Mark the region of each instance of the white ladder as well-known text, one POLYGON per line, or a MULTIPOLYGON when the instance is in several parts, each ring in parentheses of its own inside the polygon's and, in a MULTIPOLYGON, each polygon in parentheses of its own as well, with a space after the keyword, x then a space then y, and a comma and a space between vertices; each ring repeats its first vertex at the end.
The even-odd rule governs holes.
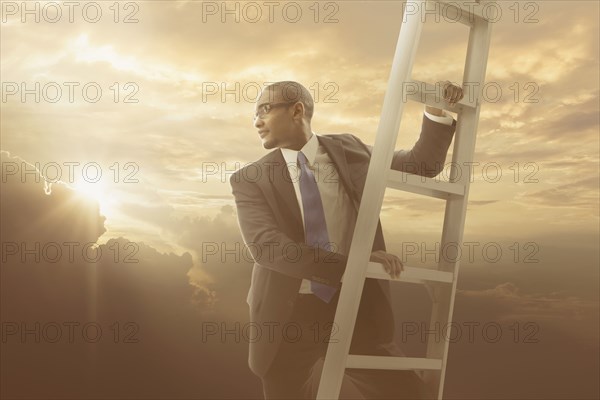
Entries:
MULTIPOLYGON (((350 346, 365 279, 391 279, 380 264, 369 261, 385 191, 387 187, 447 200, 440 248, 444 249, 447 242, 461 245, 467 206, 471 168, 456 171, 457 167, 473 160, 476 133, 481 105, 478 93, 474 98, 465 97, 450 110, 437 85, 411 80, 411 72, 423 25, 422 13, 413 11, 434 10, 445 13, 447 17, 469 26, 470 30, 463 82, 476 83, 481 87, 484 82, 491 35, 491 24, 481 12, 486 0, 471 1, 423 0, 407 0, 403 22, 396 48, 375 142, 371 158, 334 321, 336 343, 329 343, 316 399, 329 400, 338 398, 346 368, 389 369, 422 371, 422 377, 438 399, 442 398, 449 343, 447 339, 427 342, 426 358, 353 355, 349 354, 350 346), (458 113, 449 183, 397 171, 390 168, 405 101, 407 98, 438 108, 458 113), (404 91, 406 81, 419 89, 418 93, 407 95, 404 91)), ((425 284, 433 300, 430 326, 447 326, 452 320, 459 265, 459 260, 449 260, 439 257, 438 270, 406 266, 397 281, 425 284)))

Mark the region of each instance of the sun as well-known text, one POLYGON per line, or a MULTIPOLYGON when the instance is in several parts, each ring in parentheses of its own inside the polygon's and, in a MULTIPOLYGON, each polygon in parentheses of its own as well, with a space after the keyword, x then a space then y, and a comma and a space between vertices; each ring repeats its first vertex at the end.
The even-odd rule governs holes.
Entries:
POLYGON ((82 181, 72 184, 71 187, 79 194, 98 203, 100 212, 103 216, 107 217, 113 213, 115 204, 114 198, 110 194, 108 188, 101 182, 94 183, 82 181))

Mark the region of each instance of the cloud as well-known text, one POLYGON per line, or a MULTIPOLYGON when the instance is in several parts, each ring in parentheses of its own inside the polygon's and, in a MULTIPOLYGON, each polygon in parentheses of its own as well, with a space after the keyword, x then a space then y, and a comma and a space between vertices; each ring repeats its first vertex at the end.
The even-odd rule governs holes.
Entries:
POLYGON ((60 242, 77 240, 85 242, 95 242, 105 232, 104 223, 105 218, 100 214, 98 204, 72 189, 62 182, 53 183, 42 176, 35 166, 19 157, 13 156, 3 150, 0 154, 3 170, 1 198, 2 219, 1 230, 3 241, 8 242, 30 241, 46 242, 55 241, 60 242), (64 221, 70 221, 67 226, 64 221))
POLYGON ((453 333, 456 340, 450 343, 450 354, 446 379, 446 390, 449 398, 482 398, 476 394, 485 392, 491 399, 501 393, 503 398, 535 398, 542 390, 563 395, 556 398, 592 398, 598 391, 598 384, 592 377, 598 373, 598 302, 558 293, 528 293, 512 282, 505 281, 488 288, 473 290, 458 290, 455 304, 453 320, 458 328, 453 333), (557 379, 547 379, 558 371, 557 379), (568 372, 572 367, 579 372, 572 374, 568 372), (483 363, 487 365, 485 369, 480 368, 483 363))
MULTIPOLYGON (((514 283, 506 282, 489 289, 479 290, 459 290, 460 295, 476 302, 486 302, 495 303, 488 308, 495 311, 497 315, 489 315, 497 319, 530 319, 541 320, 548 319, 558 323, 570 321, 578 321, 587 324, 588 329, 593 327, 592 321, 598 310, 598 303, 573 296, 566 296, 559 291, 548 293, 523 293, 514 283)), ((594 332, 590 332, 593 338, 594 332)))
POLYGON ((475 205, 475 206, 492 204, 498 202, 498 200, 471 200, 470 202, 469 200, 469 205, 475 205))
MULTIPOLYGON (((5 367, 2 371, 3 395, 10 397, 26 394, 31 397, 86 397, 91 393, 103 397, 198 397, 215 398, 220 396, 239 397, 261 393, 259 384, 247 368, 247 342, 241 342, 233 336, 206 335, 206 326, 232 330, 247 320, 244 289, 249 286, 249 269, 230 267, 220 261, 210 262, 210 279, 200 279, 191 253, 178 254, 161 252, 146 244, 122 238, 111 239, 101 245, 98 240, 103 231, 104 218, 98 213, 98 205, 62 184, 52 184, 52 191, 46 195, 42 179, 37 183, 32 173, 31 180, 22 181, 11 175, 2 185, 2 220, 1 309, 3 332, 2 354, 5 367), (22 250, 16 253, 5 251, 8 241, 22 250), (238 384, 226 390, 231 374, 235 374, 238 384), (88 333, 99 340, 89 341, 83 327, 91 327, 88 333), (22 369, 21 364, 24 359, 36 367, 22 369), (62 253, 44 252, 49 243, 52 250, 62 249, 62 253), (217 300, 215 289, 224 294, 217 300), (71 242, 71 254, 64 242, 71 242)), ((233 213, 230 207, 214 220, 189 220, 182 235, 183 243, 201 251, 200 239, 232 240, 233 213), (224 226, 220 237, 212 229, 224 226)), ((3 166, 22 160, 2 152, 3 166)), ((179 221, 173 220, 164 232, 177 229, 179 221)))
POLYGON ((539 206, 569 208, 577 208, 588 209, 597 215, 598 209, 598 177, 589 177, 565 184, 550 188, 526 193, 516 199, 528 204, 534 204, 539 206))

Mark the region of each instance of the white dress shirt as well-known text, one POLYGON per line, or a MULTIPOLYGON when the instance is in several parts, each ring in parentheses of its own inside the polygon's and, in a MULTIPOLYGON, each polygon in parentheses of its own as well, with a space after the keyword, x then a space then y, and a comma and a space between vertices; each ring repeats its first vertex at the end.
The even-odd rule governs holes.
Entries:
MULTIPOLYGON (((315 176, 323 205, 329 241, 334 245, 332 251, 348 256, 357 213, 348 194, 340 180, 337 169, 324 147, 319 145, 317 136, 314 132, 301 150, 307 159, 309 167, 315 176)), ((281 150, 292 179, 302 218, 304 225, 304 213, 299 181, 300 170, 297 165, 297 159, 298 151, 282 148, 281 150)), ((444 116, 435 116, 424 111, 425 116, 435 122, 451 125, 454 119, 444 112, 444 116)), ((312 293, 309 280, 303 279, 298 293, 312 293)))

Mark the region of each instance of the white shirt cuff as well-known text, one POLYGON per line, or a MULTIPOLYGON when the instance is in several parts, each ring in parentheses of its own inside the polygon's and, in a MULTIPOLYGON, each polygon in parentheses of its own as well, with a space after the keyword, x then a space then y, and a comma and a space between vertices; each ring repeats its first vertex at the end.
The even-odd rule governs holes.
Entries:
POLYGON ((435 122, 436 122, 447 125, 452 125, 453 121, 453 120, 452 116, 448 115, 444 110, 442 110, 443 116, 436 116, 431 114, 426 111, 424 111, 425 116, 431 120, 435 122))

